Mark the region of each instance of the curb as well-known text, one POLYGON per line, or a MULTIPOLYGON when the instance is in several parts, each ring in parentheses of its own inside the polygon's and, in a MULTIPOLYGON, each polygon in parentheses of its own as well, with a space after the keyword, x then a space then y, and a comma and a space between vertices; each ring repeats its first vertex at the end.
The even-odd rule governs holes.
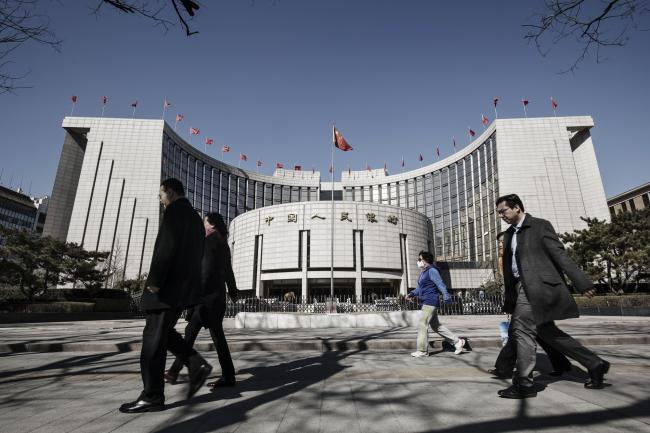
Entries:
MULTIPOLYGON (((415 336, 409 339, 370 339, 356 338, 347 340, 333 339, 321 339, 290 341, 229 341, 230 352, 264 351, 271 352, 316 351, 324 352, 335 351, 383 350, 410 350, 414 348, 415 340, 415 336)), ((23 352, 38 352, 42 353, 57 352, 140 352, 141 346, 140 340, 116 342, 76 342, 58 343, 54 342, 16 343, 0 343, 0 352, 18 353, 23 352)), ((650 335, 608 335, 604 336, 587 336, 575 339, 586 346, 612 345, 650 344, 650 335)), ((480 338, 468 338, 471 348, 501 348, 501 342, 499 338, 478 337, 480 338)), ((194 347, 199 351, 205 352, 215 350, 213 342, 197 342, 194 347)), ((440 340, 435 340, 434 347, 440 347, 440 340)))

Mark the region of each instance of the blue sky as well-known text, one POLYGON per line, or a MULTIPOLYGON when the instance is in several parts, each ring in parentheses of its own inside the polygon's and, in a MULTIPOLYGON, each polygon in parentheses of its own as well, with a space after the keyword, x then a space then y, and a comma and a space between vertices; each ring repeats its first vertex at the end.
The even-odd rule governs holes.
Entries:
POLYGON ((43 2, 50 16, 52 28, 64 42, 60 53, 39 45, 26 45, 12 57, 16 67, 32 69, 23 83, 34 87, 0 97, 0 165, 3 185, 31 187, 31 194, 50 194, 64 135, 60 122, 70 111, 70 95, 78 95, 75 115, 99 116, 101 95, 109 96, 106 117, 131 117, 131 101, 138 99, 137 117, 160 118, 164 97, 172 102, 166 118, 171 123, 176 112, 186 116, 179 129, 186 137, 189 126, 201 128, 201 140, 211 136, 217 144, 207 151, 216 156, 223 143, 233 148, 226 160, 236 165, 239 152, 247 153, 249 161, 242 166, 254 170, 257 158, 263 161, 262 172, 270 174, 276 162, 328 172, 333 121, 355 150, 337 155, 337 170, 379 168, 386 162, 391 173, 397 172, 403 155, 407 168, 418 167, 418 153, 424 154, 425 163, 435 161, 435 146, 440 146, 443 157, 451 153, 453 135, 459 144, 467 144, 467 125, 479 132, 482 112, 493 120, 492 97, 499 96, 499 118, 522 117, 521 97, 529 99, 528 116, 551 116, 550 96, 559 101, 558 115, 592 115, 596 125, 592 132, 606 193, 608 197, 650 180, 648 169, 650 152, 644 126, 650 121, 650 55, 650 32, 635 32, 626 47, 608 50, 603 64, 587 59, 575 74, 557 74, 571 64, 579 49, 573 44, 557 46, 544 58, 524 40, 522 25, 541 1, 465 2, 326 0, 295 0, 267 1, 222 0, 205 2, 192 26, 201 32, 187 39, 177 26, 166 32, 144 20, 106 9, 96 18, 88 8, 95 2, 43 2))

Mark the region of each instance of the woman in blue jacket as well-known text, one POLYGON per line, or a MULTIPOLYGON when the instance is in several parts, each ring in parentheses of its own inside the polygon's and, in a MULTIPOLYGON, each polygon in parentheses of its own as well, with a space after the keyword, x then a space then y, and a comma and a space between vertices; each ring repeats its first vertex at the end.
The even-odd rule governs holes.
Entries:
POLYGON ((417 264, 422 271, 418 280, 417 288, 406 295, 409 297, 418 297, 423 305, 421 318, 418 325, 417 350, 410 354, 414 357, 421 357, 428 356, 428 330, 429 326, 436 332, 455 347, 455 354, 460 354, 465 344, 465 340, 459 338, 439 322, 437 312, 439 305, 438 295, 441 294, 445 303, 451 303, 451 298, 437 268, 433 263, 433 256, 430 252, 424 251, 420 251, 417 264))

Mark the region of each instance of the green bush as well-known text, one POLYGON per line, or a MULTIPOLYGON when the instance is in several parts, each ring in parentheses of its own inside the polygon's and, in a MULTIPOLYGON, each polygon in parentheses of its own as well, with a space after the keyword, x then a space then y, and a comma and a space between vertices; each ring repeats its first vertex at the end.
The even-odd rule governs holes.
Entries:
POLYGON ((26 305, 25 312, 32 313, 67 313, 90 312, 94 311, 95 303, 91 302, 53 302, 49 303, 39 303, 26 305))

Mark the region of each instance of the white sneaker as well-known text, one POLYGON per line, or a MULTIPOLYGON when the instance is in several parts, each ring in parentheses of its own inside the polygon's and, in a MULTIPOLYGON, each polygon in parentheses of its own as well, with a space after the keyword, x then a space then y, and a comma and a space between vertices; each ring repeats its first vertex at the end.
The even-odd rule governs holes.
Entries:
POLYGON ((455 350, 454 354, 458 355, 459 354, 463 351, 463 348, 465 344, 465 340, 460 338, 458 342, 454 344, 455 350))
POLYGON ((427 357, 429 353, 421 351, 416 351, 411 353, 411 356, 418 358, 421 357, 427 357))

